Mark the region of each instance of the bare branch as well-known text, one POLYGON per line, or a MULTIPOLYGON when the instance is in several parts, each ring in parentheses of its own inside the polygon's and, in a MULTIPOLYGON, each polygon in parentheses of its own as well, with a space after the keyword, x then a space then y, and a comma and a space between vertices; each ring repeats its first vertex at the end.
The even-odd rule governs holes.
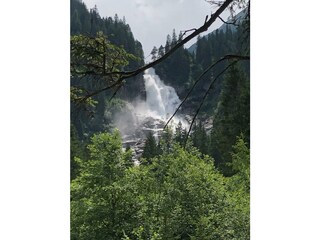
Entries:
POLYGON ((118 85, 116 89, 112 95, 109 100, 110 101, 115 97, 117 93, 123 85, 122 83, 118 85))
POLYGON ((105 87, 105 88, 100 89, 91 93, 87 95, 81 100, 82 102, 93 96, 94 96, 102 92, 110 89, 121 84, 124 79, 123 77, 120 77, 117 81, 110 85, 105 87))
POLYGON ((91 97, 111 88, 118 85, 120 83, 125 79, 133 77, 143 72, 147 69, 152 67, 158 64, 166 59, 182 46, 201 33, 207 31, 208 29, 213 23, 220 15, 234 0, 227 0, 223 2, 219 8, 215 13, 211 14, 210 18, 200 27, 197 29, 192 33, 185 38, 180 41, 178 41, 176 45, 171 48, 168 52, 161 57, 152 62, 149 63, 135 70, 131 71, 123 72, 125 71, 112 72, 108 72, 104 74, 101 74, 101 76, 105 76, 120 75, 121 77, 114 83, 104 88, 98 90, 90 94, 89 97, 91 97))
POLYGON ((169 119, 165 125, 164 128, 165 129, 169 123, 176 114, 180 108, 184 103, 187 99, 195 87, 205 74, 209 71, 219 63, 225 60, 235 59, 240 60, 249 60, 250 58, 249 56, 233 55, 227 55, 225 56, 219 60, 210 65, 197 79, 194 83, 189 91, 177 108, 173 114, 169 119))
POLYGON ((228 25, 233 25, 237 27, 241 26, 237 24, 236 23, 237 19, 232 22, 227 22, 224 20, 219 16, 218 18, 224 23, 228 25))
POLYGON ((195 28, 193 28, 188 30, 182 31, 179 32, 182 34, 180 38, 179 37, 179 41, 181 41, 184 35, 187 35, 185 34, 191 31, 195 31, 198 29, 195 28))
POLYGON ((232 66, 238 62, 240 60, 236 60, 230 64, 223 70, 217 75, 215 79, 213 79, 210 85, 205 93, 199 106, 193 118, 191 123, 185 140, 184 147, 185 147, 189 136, 193 125, 196 118, 199 113, 202 106, 210 90, 212 89, 213 85, 218 78, 226 71, 232 66))

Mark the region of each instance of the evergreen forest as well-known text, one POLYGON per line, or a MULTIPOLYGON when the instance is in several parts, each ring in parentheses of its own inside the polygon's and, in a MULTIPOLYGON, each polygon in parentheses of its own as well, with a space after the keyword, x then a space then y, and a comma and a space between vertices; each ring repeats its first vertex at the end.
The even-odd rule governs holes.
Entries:
MULTIPOLYGON (((90 9, 80 0, 71 0, 70 11, 70 55, 71 59, 70 68, 71 73, 70 82, 71 111, 70 122, 70 148, 71 240, 98 240, 102 239, 119 240, 169 239, 212 240, 250 239, 250 64, 248 60, 250 53, 250 1, 232 0, 220 1, 219 7, 241 6, 242 14, 234 14, 231 24, 227 23, 211 33, 199 34, 195 44, 188 48, 183 45, 175 49, 185 38, 186 33, 178 32, 174 29, 164 37, 163 45, 153 47, 151 53, 144 53, 141 43, 136 39, 124 16, 100 16, 97 7, 90 9), (143 71, 136 71, 149 64, 145 59, 150 54, 155 73, 169 89, 174 89, 181 103, 176 114, 185 120, 187 124, 182 121, 161 125, 161 135, 150 131, 140 138, 136 148, 124 141, 124 127, 133 128, 135 118, 131 116, 131 102, 146 101, 149 93, 145 84, 146 78, 143 71), (123 126, 119 127, 119 121, 123 126)), ((145 129, 152 128, 148 125, 145 129)))

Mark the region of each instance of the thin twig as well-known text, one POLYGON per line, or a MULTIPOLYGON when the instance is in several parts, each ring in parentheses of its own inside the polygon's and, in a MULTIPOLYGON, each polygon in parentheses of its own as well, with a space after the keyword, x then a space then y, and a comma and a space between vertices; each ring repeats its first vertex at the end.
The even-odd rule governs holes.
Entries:
POLYGON ((119 85, 116 89, 113 94, 110 98, 109 101, 110 101, 115 97, 117 93, 123 85, 124 84, 119 84, 119 85))

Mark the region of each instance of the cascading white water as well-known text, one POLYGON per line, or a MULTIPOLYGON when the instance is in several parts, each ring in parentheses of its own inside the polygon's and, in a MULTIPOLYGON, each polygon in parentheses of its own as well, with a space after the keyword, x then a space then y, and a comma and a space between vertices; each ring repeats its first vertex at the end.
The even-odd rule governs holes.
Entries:
POLYGON ((146 93, 146 106, 148 111, 154 117, 159 118, 163 120, 167 120, 174 112, 177 108, 181 102, 174 88, 170 86, 165 85, 161 80, 158 75, 155 74, 155 70, 152 68, 150 68, 145 71, 144 77, 146 93))
MULTIPOLYGON (((143 150, 145 137, 151 132, 157 141, 161 135, 166 122, 173 114, 181 102, 174 88, 163 83, 152 67, 144 72, 144 79, 146 94, 146 101, 137 101, 133 103, 128 103, 125 111, 118 113, 114 120, 117 127, 121 133, 124 147, 132 147, 134 150, 134 158, 135 164, 139 162, 138 160, 143 150)), ((175 115, 172 119, 169 125, 174 132, 180 121, 183 128, 187 128, 189 124, 186 120, 178 115, 175 115)))

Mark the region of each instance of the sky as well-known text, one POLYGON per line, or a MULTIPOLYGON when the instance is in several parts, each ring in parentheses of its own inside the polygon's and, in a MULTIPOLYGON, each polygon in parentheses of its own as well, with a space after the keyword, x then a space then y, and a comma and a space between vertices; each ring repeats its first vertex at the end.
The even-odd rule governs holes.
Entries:
MULTIPOLYGON (((165 45, 166 37, 169 33, 171 36, 174 28, 177 34, 181 31, 199 27, 199 26, 203 25, 206 15, 213 13, 216 9, 204 0, 83 0, 89 9, 94 7, 96 5, 101 17, 111 16, 112 18, 117 13, 120 19, 125 16, 127 22, 130 26, 135 38, 142 43, 146 58, 150 53, 153 47, 154 46, 158 47, 161 45, 165 45)), ((217 20, 209 29, 206 33, 210 32, 222 25, 221 21, 217 20)), ((185 46, 188 47, 196 41, 196 37, 185 46)), ((223 16, 225 20, 227 17, 227 12, 223 16)))

